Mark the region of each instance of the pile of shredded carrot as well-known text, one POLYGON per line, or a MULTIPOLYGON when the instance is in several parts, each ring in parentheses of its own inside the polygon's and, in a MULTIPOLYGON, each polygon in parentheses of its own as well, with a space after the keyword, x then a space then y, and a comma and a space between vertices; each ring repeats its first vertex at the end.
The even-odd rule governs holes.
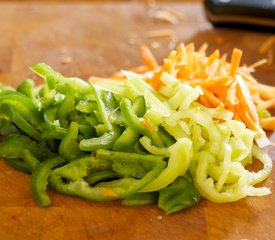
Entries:
MULTIPOLYGON (((132 70, 144 75, 146 80, 151 86, 157 90, 161 88, 163 83, 159 80, 162 72, 167 72, 181 81, 186 82, 193 86, 200 85, 204 93, 199 99, 200 103, 208 107, 219 107, 227 109, 234 113, 234 118, 245 123, 248 128, 258 131, 267 130, 275 130, 275 117, 268 114, 262 118, 259 117, 259 113, 264 111, 268 112, 269 109, 275 108, 275 87, 263 84, 257 81, 252 74, 258 66, 267 63, 265 59, 259 61, 250 66, 240 66, 242 51, 238 49, 233 50, 230 61, 227 61, 227 54, 221 56, 219 50, 214 51, 210 56, 206 55, 207 44, 203 44, 196 52, 193 42, 187 45, 181 44, 176 50, 172 51, 160 66, 150 49, 145 46, 141 46, 141 56, 145 65, 132 70)), ((122 74, 114 74, 113 78, 123 78, 122 74)))

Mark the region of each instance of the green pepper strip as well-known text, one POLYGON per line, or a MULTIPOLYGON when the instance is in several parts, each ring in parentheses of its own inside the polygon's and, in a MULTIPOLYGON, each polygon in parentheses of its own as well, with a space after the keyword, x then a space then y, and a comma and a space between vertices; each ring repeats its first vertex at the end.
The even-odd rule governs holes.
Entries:
POLYGON ((12 134, 19 133, 19 130, 9 121, 5 119, 0 119, 0 135, 5 136, 10 135, 8 134, 12 134))
POLYGON ((3 119, 8 120, 8 121, 13 123, 20 129, 26 133, 33 138, 37 140, 39 140, 41 137, 38 131, 27 121, 20 115, 12 109, 12 107, 7 104, 3 103, 0 103, 0 118, 3 119))
POLYGON ((44 63, 40 63, 36 64, 30 67, 31 70, 38 75, 42 77, 45 77, 47 75, 52 75, 63 76, 60 73, 56 72, 48 65, 44 63))
POLYGON ((43 162, 37 167, 36 168, 32 174, 30 182, 30 187, 36 202, 40 207, 47 206, 51 203, 51 201, 46 191, 47 189, 48 181, 48 177, 50 174, 53 168, 65 163, 66 162, 63 158, 59 157, 55 157, 47 160, 43 162))
POLYGON ((158 199, 158 192, 148 192, 146 193, 136 193, 131 196, 127 198, 122 201, 122 204, 126 206, 139 206, 146 205, 150 204, 157 203, 158 199))
POLYGON ((81 79, 77 78, 67 78, 63 76, 59 73, 53 70, 51 67, 44 63, 39 63, 31 67, 31 70, 35 73, 42 77, 46 81, 48 89, 54 89, 61 94, 74 96, 78 98, 83 99, 83 97, 91 92, 91 89, 87 83, 81 79))
POLYGON ((80 150, 85 151, 95 151, 99 149, 111 149, 115 141, 120 135, 121 131, 119 127, 118 126, 114 126, 112 131, 107 132, 105 133, 101 136, 88 139, 84 139, 80 141, 79 146, 80 150))
POLYGON ((131 128, 129 127, 127 127, 115 142, 113 146, 113 150, 120 151, 124 151, 131 152, 135 143, 138 141, 139 137, 139 133, 138 133, 131 128))
POLYGON ((62 140, 59 146, 59 151, 60 155, 66 159, 71 160, 77 158, 77 157, 80 152, 79 145, 77 141, 79 129, 79 125, 77 123, 73 122, 71 122, 68 131, 66 135, 62 140))
POLYGON ((74 111, 75 111, 74 98, 74 97, 70 95, 66 95, 64 99, 60 105, 58 109, 56 114, 59 121, 61 125, 61 127, 67 128, 68 126, 68 117, 67 119, 68 114, 74 111))
POLYGON ((41 134, 42 139, 57 139, 62 140, 65 136, 66 135, 68 130, 65 128, 60 127, 47 124, 46 123, 44 130, 43 128, 43 132, 41 134))
POLYGON ((100 89, 97 89, 97 87, 91 84, 90 86, 93 88, 95 99, 97 103, 99 112, 100 112, 102 120, 105 126, 108 130, 113 130, 113 126, 109 120, 109 113, 105 107, 104 101, 103 100, 102 93, 100 89))
MULTIPOLYGON (((58 169, 53 170, 49 177, 49 182, 50 186, 58 192, 68 195, 72 195, 82 197, 82 198, 94 201, 104 201, 123 198, 128 197, 135 193, 155 178, 165 168, 166 164, 161 157, 153 156, 147 156, 146 161, 152 163, 153 168, 149 171, 140 179, 130 178, 126 178, 115 180, 111 182, 104 182, 100 183, 93 187, 89 186, 89 184, 82 178, 88 175, 88 171, 89 165, 91 166, 95 160, 93 157, 81 159, 82 163, 78 163, 78 167, 72 169, 72 165, 76 163, 73 161, 66 165, 58 169), (64 177, 68 179, 64 183, 64 177)), ((127 155, 127 159, 132 159, 132 154, 128 153, 127 155)), ((120 161, 118 157, 117 152, 115 156, 117 159, 114 161, 120 161)), ((135 153, 133 159, 138 158, 135 153)), ((100 152, 101 158, 103 156, 100 152)), ((126 156, 123 155, 124 159, 126 156)), ((143 156, 140 154, 141 158, 143 156)), ((106 155, 106 152, 103 154, 106 155)))
POLYGON ((86 177, 83 179, 90 185, 92 185, 100 181, 105 179, 109 179, 117 177, 117 175, 115 171, 108 169, 106 170, 94 172, 90 174, 86 177))
POLYGON ((26 96, 20 93, 15 91, 8 90, 0 93, 0 103, 9 105, 13 110, 25 119, 30 123, 37 129, 41 128, 41 125, 42 117, 38 110, 38 109, 31 99, 30 99, 26 96))
MULTIPOLYGON (((137 132, 150 138, 152 141, 156 146, 161 147, 163 146, 163 144, 157 132, 153 129, 151 130, 147 128, 142 124, 141 124, 140 120, 136 114, 132 106, 131 100, 130 100, 127 98, 122 98, 121 103, 120 101, 120 106, 122 114, 127 125, 137 132)), ((152 125, 152 128, 156 128, 153 124, 149 123, 152 125)))
POLYGON ((33 103, 37 102, 36 101, 34 93, 34 81, 31 79, 27 79, 25 80, 18 86, 16 90, 21 93, 28 97, 28 98, 32 100, 33 103))
POLYGON ((160 190, 159 192, 158 207, 166 212, 166 214, 170 214, 181 210, 189 207, 197 203, 200 199, 200 195, 193 183, 192 178, 188 175, 190 174, 187 174, 183 176, 179 176, 172 184, 167 187, 160 190))
POLYGON ((44 119, 44 126, 43 130, 41 134, 42 139, 58 139, 62 140, 65 136, 66 135, 68 130, 55 124, 57 110, 58 108, 57 104, 56 106, 52 106, 45 109, 43 113, 44 119))
POLYGON ((40 163, 40 161, 32 154, 30 150, 26 149, 23 150, 23 155, 22 157, 29 167, 32 172, 33 172, 40 163))
POLYGON ((106 106, 112 108, 112 109, 116 109, 118 106, 118 104, 112 92, 103 90, 101 90, 101 96, 103 101, 106 106))
POLYGON ((171 135, 161 126, 159 128, 159 132, 158 132, 160 137, 162 140, 162 141, 166 147, 168 147, 175 143, 176 142, 175 138, 171 135))
POLYGON ((31 174, 31 170, 28 164, 20 159, 14 158, 7 158, 3 157, 4 161, 10 166, 22 172, 29 174, 31 174))
POLYGON ((134 99, 133 102, 133 107, 134 111, 138 117, 142 117, 146 112, 146 105, 144 96, 140 95, 134 99))
POLYGON ((62 94, 66 95, 70 95, 75 97, 79 99, 85 99, 86 95, 90 94, 92 91, 92 90, 89 84, 81 79, 79 78, 73 78, 57 77, 55 75, 57 84, 56 85, 56 91, 62 94))
POLYGON ((4 157, 11 158, 20 158, 23 156, 23 152, 24 150, 28 150, 36 157, 41 160, 43 160, 51 156, 54 156, 54 152, 53 154, 45 145, 32 141, 29 137, 23 135, 17 134, 12 134, 7 136, 4 140, 0 142, 0 155, 4 157))

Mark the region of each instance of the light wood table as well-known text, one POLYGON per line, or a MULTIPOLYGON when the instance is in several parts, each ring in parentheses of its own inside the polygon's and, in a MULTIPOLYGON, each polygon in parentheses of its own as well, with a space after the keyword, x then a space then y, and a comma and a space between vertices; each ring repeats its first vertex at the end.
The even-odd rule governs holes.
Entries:
MULTIPOLYGON (((271 57, 272 52, 264 55, 258 55, 259 46, 272 34, 238 29, 216 29, 207 21, 202 4, 198 1, 194 2, 173 2, 159 3, 152 9, 147 3, 127 2, 106 3, 82 1, 52 3, 46 2, 2 2, 0 4, 0 82, 17 86, 23 79, 33 76, 27 67, 42 60, 67 76, 76 76, 86 79, 91 75, 108 76, 115 71, 126 69, 140 65, 139 49, 141 44, 148 44, 160 62, 179 42, 194 42, 198 48, 204 41, 209 44, 208 54, 218 48, 221 52, 230 55, 234 46, 244 51, 242 63, 250 64, 264 57, 271 57), (183 17, 178 23, 172 24, 149 16, 157 9, 171 9, 183 17), (168 31, 170 36, 155 38, 149 37, 154 30, 168 31)), ((251 197, 234 203, 218 204, 203 200, 197 205, 179 213, 167 216, 155 206, 135 207, 124 207, 117 201, 106 203, 93 203, 73 197, 62 196, 50 191, 53 204, 49 207, 41 209, 35 206, 29 187, 29 176, 12 169, 0 161, 0 240, 56 240, 63 239, 80 240, 93 239, 146 240, 219 239, 237 240, 242 239, 275 239, 275 194, 260 198, 251 197)), ((274 62, 258 69, 255 75, 260 81, 274 85, 275 69, 274 62)), ((275 192, 275 171, 265 184, 275 192)), ((275 154, 273 150, 272 156, 274 161, 275 154)))

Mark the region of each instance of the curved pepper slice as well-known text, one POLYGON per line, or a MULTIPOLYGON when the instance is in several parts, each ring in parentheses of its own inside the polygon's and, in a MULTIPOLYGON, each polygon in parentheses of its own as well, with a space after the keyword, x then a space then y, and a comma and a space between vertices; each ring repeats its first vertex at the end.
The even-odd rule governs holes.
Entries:
POLYGON ((138 141, 139 137, 139 133, 138 133, 131 128, 132 127, 127 127, 115 142, 113 146, 113 150, 120 151, 124 151, 131 152, 133 149, 134 144, 138 141))
POLYGON ((84 139, 80 141, 79 146, 80 150, 85 151, 95 151, 99 149, 111 149, 113 145, 116 140, 120 135, 121 132, 120 127, 116 126, 114 126, 112 131, 107 132, 105 133, 101 136, 88 139, 84 139))
POLYGON ((5 138, 5 140, 0 142, 0 155, 7 158, 21 158, 23 155, 23 151, 26 150, 30 151, 34 156, 40 160, 43 160, 49 157, 55 156, 53 155, 55 154, 51 152, 49 148, 41 143, 42 144, 33 141, 28 137, 23 135, 17 134, 11 134, 5 138))
POLYGON ((31 174, 31 170, 29 166, 26 162, 21 160, 22 159, 12 158, 7 158, 3 157, 3 160, 10 166, 22 172, 29 174, 31 174))
POLYGON ((7 90, 0 93, 0 104, 6 104, 10 106, 13 110, 25 119, 32 125, 37 129, 41 128, 42 117, 37 107, 32 101, 32 100, 23 94, 19 92, 8 90, 7 90))
POLYGON ((66 162, 63 158, 59 157, 55 157, 47 160, 43 162, 37 167, 36 168, 32 174, 30 183, 30 187, 36 202, 41 207, 49 205, 51 201, 46 191, 47 189, 48 181, 48 177, 50 174, 53 168, 65 163, 66 162))
POLYGON ((198 191, 196 189, 192 180, 191 176, 189 176, 183 175, 185 176, 180 176, 177 178, 175 180, 172 184, 165 188, 160 190, 159 192, 158 207, 166 212, 166 214, 170 214, 181 210, 191 206, 197 203, 200 199, 200 195, 198 191))
POLYGON ((146 119, 138 117, 135 112, 130 99, 126 98, 122 98, 121 102, 120 103, 120 108, 125 121, 127 125, 137 132, 150 138, 155 145, 159 147, 162 147, 163 145, 162 141, 157 132, 157 127, 147 121, 146 119))
MULTIPOLYGON (((49 177, 50 186, 58 192, 69 195, 73 195, 94 201, 104 201, 123 198, 131 196, 155 178, 156 178, 161 171, 165 168, 166 164, 162 159, 162 157, 153 156, 150 159, 150 156, 146 155, 147 159, 145 160, 139 159, 144 164, 151 164, 152 167, 148 170, 142 178, 138 179, 128 177, 108 182, 102 182, 93 187, 90 186, 83 178, 87 176, 95 160, 93 157, 75 160, 60 168, 53 170, 49 177)), ((130 160, 132 154, 122 155, 122 159, 118 157, 119 152, 113 152, 105 150, 104 154, 109 156, 108 159, 113 162, 124 161, 126 157, 130 160), (113 159, 112 156, 116 156, 113 159)), ((137 154, 135 154, 134 158, 136 162, 137 154)), ((97 154, 100 158, 103 154, 97 154)))
POLYGON ((122 204, 126 206, 141 206, 156 203, 158 200, 158 192, 154 192, 140 193, 138 192, 127 198, 122 201, 122 204))
POLYGON ((77 158, 79 153, 80 153, 79 145, 77 141, 79 129, 79 125, 77 123, 73 122, 71 122, 67 133, 63 139, 62 140, 59 146, 59 152, 62 157, 69 160, 77 158))
POLYGON ((35 103, 36 103, 36 101, 34 91, 34 81, 31 79, 27 79, 25 80, 18 86, 16 90, 21 93, 28 97, 30 99, 35 103))
POLYGON ((178 176, 183 175, 184 175, 188 168, 190 164, 192 157, 193 154, 192 149, 192 143, 190 139, 186 138, 181 138, 173 145, 169 147, 170 156, 169 158, 167 167, 160 173, 158 177, 149 184, 143 188, 140 192, 147 192, 156 191, 161 189, 167 186, 175 180, 178 176))

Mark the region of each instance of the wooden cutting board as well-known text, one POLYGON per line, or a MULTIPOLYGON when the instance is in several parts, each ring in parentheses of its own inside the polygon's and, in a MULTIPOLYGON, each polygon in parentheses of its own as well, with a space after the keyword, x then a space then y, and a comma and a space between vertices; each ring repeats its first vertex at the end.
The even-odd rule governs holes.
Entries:
MULTIPOLYGON (((139 48, 141 44, 147 44, 155 54, 160 62, 179 42, 194 42, 197 47, 206 41, 209 45, 208 54, 217 48, 230 55, 235 46, 245 51, 242 63, 250 64, 264 57, 269 57, 269 64, 258 69, 255 75, 260 81, 275 85, 275 64, 271 62, 274 52, 270 51, 262 56, 258 54, 259 46, 272 34, 245 30, 223 29, 214 29, 206 19, 202 5, 198 3, 174 3, 159 4, 153 7, 147 4, 134 2, 116 3, 8 3, 0 2, 0 82, 16 86, 22 79, 33 76, 27 68, 32 64, 43 61, 51 65, 57 70, 68 76, 76 76, 86 79, 91 75, 106 76, 121 69, 126 69, 140 65, 139 48), (167 9, 178 16, 174 24, 157 18, 157 13, 167 9), (156 30, 160 31, 162 36, 157 36, 156 30)), ((17 239, 21 240, 98 239, 174 239, 275 239, 275 170, 265 183, 274 193, 268 196, 260 198, 251 197, 234 203, 218 204, 203 200, 197 205, 179 213, 167 216, 155 206, 135 207, 122 207, 119 201, 104 203, 93 203, 73 197, 66 197, 49 191, 53 204, 43 209, 36 207, 29 189, 29 176, 10 168, 0 160, 0 240, 7 240, 17 239)), ((275 160, 275 150, 270 149, 271 157, 275 160)), ((271 133, 271 137, 275 142, 275 137, 271 133)))

